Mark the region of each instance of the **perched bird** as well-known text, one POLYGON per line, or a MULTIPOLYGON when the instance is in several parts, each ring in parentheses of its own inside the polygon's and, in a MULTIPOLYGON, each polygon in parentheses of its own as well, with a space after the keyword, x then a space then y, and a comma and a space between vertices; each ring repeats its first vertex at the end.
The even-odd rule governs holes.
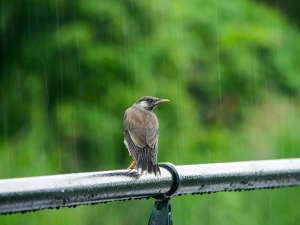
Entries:
POLYGON ((158 120, 156 116, 153 112, 154 108, 161 103, 165 102, 169 102, 169 100, 147 96, 141 98, 133 104, 133 106, 126 110, 123 122, 123 131, 125 139, 124 142, 130 154, 134 160, 128 169, 134 169, 134 164, 136 163, 136 169, 141 175, 144 171, 147 173, 153 173, 157 176, 161 174, 157 161, 158 146, 159 126, 158 120))

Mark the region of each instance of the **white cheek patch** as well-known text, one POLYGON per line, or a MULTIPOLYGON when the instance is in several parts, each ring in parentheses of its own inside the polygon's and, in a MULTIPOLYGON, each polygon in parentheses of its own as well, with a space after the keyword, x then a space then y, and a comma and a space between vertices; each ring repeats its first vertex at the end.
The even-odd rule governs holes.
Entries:
POLYGON ((144 108, 147 107, 148 107, 148 105, 147 101, 142 101, 141 104, 144 108))

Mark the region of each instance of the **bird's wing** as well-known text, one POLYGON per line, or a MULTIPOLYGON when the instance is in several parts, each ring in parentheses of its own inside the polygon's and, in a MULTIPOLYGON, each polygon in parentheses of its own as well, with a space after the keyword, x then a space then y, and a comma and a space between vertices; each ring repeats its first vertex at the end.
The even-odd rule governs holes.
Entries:
POLYGON ((157 118, 154 113, 151 113, 147 118, 146 125, 147 123, 146 130, 146 141, 148 145, 152 148, 157 149, 158 138, 159 134, 159 124, 157 118))
POLYGON ((146 139, 147 145, 151 148, 147 148, 151 151, 151 160, 154 166, 155 165, 157 164, 158 145, 159 128, 159 124, 157 118, 154 113, 152 113, 150 114, 152 115, 147 117, 146 137, 146 139))
POLYGON ((142 148, 146 147, 147 143, 146 141, 146 137, 145 120, 143 113, 142 113, 138 110, 137 110, 130 108, 126 111, 124 118, 123 125, 123 132, 125 136, 124 130, 128 130, 130 137, 135 145, 141 148, 142 148))

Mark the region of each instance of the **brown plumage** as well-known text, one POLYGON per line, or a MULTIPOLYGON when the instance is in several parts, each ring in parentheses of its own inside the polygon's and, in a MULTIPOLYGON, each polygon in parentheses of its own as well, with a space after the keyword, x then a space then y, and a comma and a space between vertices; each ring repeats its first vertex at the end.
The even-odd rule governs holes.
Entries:
POLYGON ((123 131, 125 139, 124 142, 130 153, 134 161, 130 166, 129 169, 134 169, 134 164, 136 161, 136 170, 141 174, 145 171, 148 173, 153 173, 157 176, 161 174, 157 161, 158 146, 159 126, 158 119, 152 110, 159 104, 164 102, 168 102, 169 100, 147 96, 141 98, 130 108, 126 110, 123 123, 123 131))

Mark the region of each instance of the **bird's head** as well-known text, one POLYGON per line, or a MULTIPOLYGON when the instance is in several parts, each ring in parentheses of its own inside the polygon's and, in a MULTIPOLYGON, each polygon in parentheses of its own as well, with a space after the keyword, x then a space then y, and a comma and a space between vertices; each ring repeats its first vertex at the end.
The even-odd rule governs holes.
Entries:
POLYGON ((150 110, 150 111, 154 109, 155 107, 161 103, 165 102, 169 102, 171 100, 166 99, 162 99, 154 97, 148 96, 146 96, 141 98, 137 101, 136 101, 134 105, 137 107, 147 109, 145 110, 150 110))

